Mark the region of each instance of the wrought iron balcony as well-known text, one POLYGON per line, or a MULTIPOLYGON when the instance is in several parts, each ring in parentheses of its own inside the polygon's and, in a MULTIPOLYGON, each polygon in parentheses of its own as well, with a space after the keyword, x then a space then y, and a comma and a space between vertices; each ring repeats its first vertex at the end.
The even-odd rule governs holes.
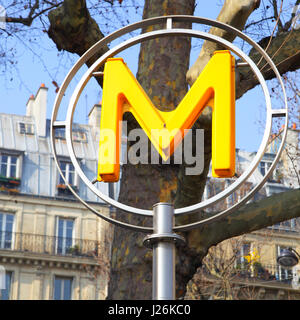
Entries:
POLYGON ((50 236, 31 234, 0 231, 0 250, 6 250, 22 252, 26 252, 47 255, 73 256, 78 257, 86 257, 94 258, 98 256, 99 251, 100 242, 92 240, 69 238, 50 236))
POLYGON ((243 268, 239 268, 234 270, 235 275, 241 278, 247 278, 249 279, 266 281, 286 283, 286 284, 290 284, 293 278, 293 273, 291 269, 284 268, 277 264, 265 264, 255 263, 252 265, 248 265, 243 268))
MULTIPOLYGON (((257 263, 251 264, 244 263, 246 264, 240 264, 227 271, 229 272, 222 277, 227 277, 230 281, 235 282, 258 283, 257 282, 275 286, 280 285, 286 285, 290 286, 292 282, 294 275, 292 270, 284 268, 277 264, 265 264, 257 263)), ((217 274, 219 270, 214 270, 214 272, 210 272, 204 264, 202 270, 204 275, 208 276, 217 274)), ((221 273, 219 273, 217 279, 222 278, 221 273)))

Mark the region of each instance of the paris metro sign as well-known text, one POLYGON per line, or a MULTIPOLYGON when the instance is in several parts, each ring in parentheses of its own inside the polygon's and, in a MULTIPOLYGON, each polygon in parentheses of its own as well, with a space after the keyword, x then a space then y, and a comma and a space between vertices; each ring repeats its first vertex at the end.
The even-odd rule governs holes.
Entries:
POLYGON ((164 161, 168 160, 182 140, 187 130, 191 128, 200 115, 204 108, 208 105, 212 107, 212 176, 217 177, 232 177, 235 172, 235 60, 228 50, 216 51, 200 75, 175 110, 168 112, 159 111, 154 105, 134 76, 121 58, 109 58, 105 64, 103 77, 103 87, 99 150, 98 181, 112 182, 119 181, 121 138, 121 129, 122 117, 125 112, 131 112, 154 146, 164 161))
POLYGON ((169 159, 172 154, 176 155, 180 142, 185 137, 184 141, 188 138, 186 134, 207 106, 212 107, 212 174, 216 177, 221 178, 233 176, 235 167, 235 68, 246 68, 257 80, 264 95, 266 116, 264 130, 261 142, 255 155, 245 170, 224 189, 215 195, 196 204, 174 209, 174 216, 197 212, 209 208, 228 198, 248 181, 255 171, 267 150, 272 132, 278 118, 285 122, 281 135, 281 142, 276 155, 268 171, 244 197, 224 210, 205 219, 185 225, 174 226, 175 231, 184 231, 219 220, 235 211, 248 201, 265 183, 277 164, 284 148, 288 125, 288 110, 286 92, 280 74, 271 58, 257 43, 240 31, 229 25, 208 18, 189 16, 162 16, 140 21, 116 31, 99 41, 84 54, 70 70, 60 88, 55 101, 51 121, 51 146, 57 167, 66 184, 76 198, 94 213, 105 220, 122 227, 141 232, 151 232, 153 228, 128 224, 103 214, 91 206, 77 194, 64 176, 57 154, 58 145, 55 136, 56 130, 65 129, 68 154, 76 172, 84 184, 100 199, 112 206, 126 212, 152 217, 153 210, 133 207, 120 202, 106 195, 99 186, 103 186, 102 182, 113 182, 119 179, 120 160, 121 128, 120 120, 125 112, 131 112, 163 160, 169 159), (121 52, 143 42, 163 37, 173 37, 184 36, 213 42, 225 50, 216 52, 175 110, 168 112, 163 112, 157 109, 121 58, 117 58, 121 52), (77 156, 72 136, 74 114, 83 91, 91 79, 103 76, 103 90, 100 128, 99 157, 98 166, 94 177, 89 177, 83 172, 81 163, 77 156), (267 84, 261 71, 248 54, 234 44, 213 34, 194 29, 202 24, 226 30, 247 43, 256 51, 274 73, 281 89, 284 103, 281 109, 273 106, 267 84), (67 109, 62 108, 62 103, 70 84, 86 63, 97 54, 97 58, 81 77, 71 95, 67 109), (99 53, 104 47, 123 36, 128 38, 116 44, 99 57, 99 53), (188 28, 178 28, 176 23, 187 23, 192 25, 188 28), (132 37, 131 32, 141 30, 141 34, 132 37), (159 30, 151 30, 152 26, 157 26, 159 30))

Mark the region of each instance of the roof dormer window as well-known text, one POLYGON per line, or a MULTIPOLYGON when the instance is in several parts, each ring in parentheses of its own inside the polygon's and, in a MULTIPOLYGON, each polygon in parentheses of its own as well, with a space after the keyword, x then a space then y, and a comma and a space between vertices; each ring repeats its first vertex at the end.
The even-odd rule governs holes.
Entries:
POLYGON ((22 134, 28 134, 33 135, 34 133, 34 127, 33 123, 31 123, 19 122, 19 127, 18 125, 19 133, 22 134))
MULTIPOLYGON (((82 131, 84 130, 79 130, 75 129, 72 132, 72 140, 75 142, 87 142, 87 137, 86 132, 82 131)), ((57 139, 61 139, 65 140, 66 139, 65 128, 57 128, 55 131, 55 138, 57 139)))

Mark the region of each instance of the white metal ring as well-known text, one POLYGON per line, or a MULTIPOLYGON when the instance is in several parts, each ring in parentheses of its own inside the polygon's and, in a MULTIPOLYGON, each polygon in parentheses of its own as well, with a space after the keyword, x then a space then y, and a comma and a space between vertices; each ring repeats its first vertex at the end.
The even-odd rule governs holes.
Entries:
MULTIPOLYGON (((84 174, 76 158, 71 137, 73 116, 80 94, 91 77, 93 72, 97 71, 106 59, 140 42, 158 37, 183 35, 193 37, 201 38, 219 43, 236 54, 249 65, 257 77, 263 89, 265 97, 267 110, 266 128, 261 145, 255 157, 246 171, 233 183, 227 189, 207 200, 194 205, 183 208, 175 209, 176 215, 194 212, 206 208, 227 197, 239 187, 244 182, 248 179, 258 165, 265 152, 271 131, 273 115, 278 115, 278 110, 272 109, 269 93, 264 78, 252 60, 238 48, 229 42, 223 39, 210 34, 195 30, 185 29, 172 29, 170 19, 175 22, 180 21, 195 22, 208 24, 228 30, 233 32, 253 46, 256 50, 260 52, 275 73, 282 87, 285 103, 285 109, 281 109, 280 115, 286 118, 282 141, 278 152, 269 170, 260 183, 250 191, 248 195, 230 208, 215 215, 207 219, 184 226, 178 226, 173 230, 182 231, 194 228, 204 223, 208 223, 225 216, 238 208, 248 200, 265 182, 277 163, 282 152, 287 131, 287 106, 285 90, 279 73, 275 65, 266 53, 255 42, 235 28, 213 20, 198 17, 180 16, 169 16, 149 19, 126 27, 107 37, 100 41, 84 54, 74 66, 67 76, 59 92, 55 102, 51 124, 52 133, 51 138, 55 159, 57 164, 53 129, 61 125, 66 127, 66 137, 69 154, 76 171, 87 186, 98 196, 104 201, 120 209, 128 212, 146 216, 152 216, 152 211, 132 207, 123 204, 108 197, 99 191, 84 174), (100 57, 86 72, 77 85, 74 91, 69 104, 66 120, 57 123, 56 118, 59 106, 63 95, 68 85, 81 66, 104 45, 112 41, 113 38, 131 31, 137 27, 141 28, 152 23, 158 23, 163 21, 167 22, 168 29, 159 30, 145 33, 125 41, 110 50, 100 57)), ((147 232, 153 229, 129 225, 124 226, 147 232)), ((122 224, 124 223, 106 217, 106 220, 116 224, 122 224)), ((77 195, 77 198, 86 206, 86 202, 77 195)))

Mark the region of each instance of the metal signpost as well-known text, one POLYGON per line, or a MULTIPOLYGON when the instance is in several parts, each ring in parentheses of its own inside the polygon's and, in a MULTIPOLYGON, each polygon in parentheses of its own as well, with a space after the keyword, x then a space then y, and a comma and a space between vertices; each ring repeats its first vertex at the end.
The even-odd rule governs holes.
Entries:
POLYGON ((235 28, 217 21, 200 17, 188 16, 164 16, 148 19, 132 24, 113 33, 99 41, 86 52, 77 62, 69 72, 60 88, 55 101, 51 122, 51 143, 55 161, 60 173, 71 191, 77 199, 97 216, 115 225, 139 232, 148 233, 143 242, 145 246, 153 249, 153 299, 164 300, 170 300, 175 299, 175 244, 184 242, 183 238, 175 233, 191 230, 205 224, 214 223, 238 209, 243 205, 262 187, 277 164, 283 149, 286 137, 288 124, 288 114, 287 101, 283 82, 275 65, 267 54, 260 46, 247 36, 235 28), (159 37, 166 37, 168 36, 184 36, 193 37, 215 42, 219 44, 240 58, 242 62, 237 63, 236 68, 249 67, 258 79, 264 94, 266 106, 266 121, 264 133, 261 144, 256 155, 248 167, 239 178, 223 191, 208 199, 197 204, 181 208, 174 209, 171 203, 155 203, 152 210, 148 210, 132 207, 119 202, 102 193, 95 185, 97 178, 91 180, 87 178, 81 168, 73 148, 72 133, 73 116, 79 98, 88 81, 93 77, 103 76, 103 72, 99 71, 108 59, 113 57, 124 50, 142 42, 159 37), (282 133, 281 144, 274 160, 267 173, 255 187, 249 191, 246 196, 230 207, 208 218, 185 225, 174 225, 174 217, 199 211, 208 208, 225 199, 242 186, 247 179, 251 176, 266 152, 269 138, 271 134, 272 122, 277 117, 283 118, 285 124, 282 133), (60 128, 65 128, 68 152, 76 172, 91 191, 105 202, 112 206, 128 213, 153 218, 153 228, 125 223, 105 215, 97 210, 81 198, 73 188, 68 183, 60 167, 56 151, 55 130, 60 128), (252 46, 266 62, 275 74, 281 87, 285 105, 283 109, 273 109, 269 92, 264 78, 256 65, 249 56, 236 46, 221 38, 211 34, 190 28, 173 28, 175 22, 185 22, 189 25, 205 25, 220 28, 234 34, 252 46), (83 65, 103 48, 115 40, 138 30, 143 30, 141 34, 130 38, 116 45, 96 60, 81 78, 72 94, 64 120, 57 120, 62 100, 70 83, 83 65), (163 27, 157 30, 147 32, 146 28, 152 26, 163 27))
POLYGON ((149 248, 153 248, 153 260, 152 289, 152 295, 154 300, 175 300, 175 244, 184 242, 183 238, 173 232, 174 224, 174 209, 172 204, 166 203, 159 203, 153 206, 153 233, 144 239, 144 245, 149 248))

